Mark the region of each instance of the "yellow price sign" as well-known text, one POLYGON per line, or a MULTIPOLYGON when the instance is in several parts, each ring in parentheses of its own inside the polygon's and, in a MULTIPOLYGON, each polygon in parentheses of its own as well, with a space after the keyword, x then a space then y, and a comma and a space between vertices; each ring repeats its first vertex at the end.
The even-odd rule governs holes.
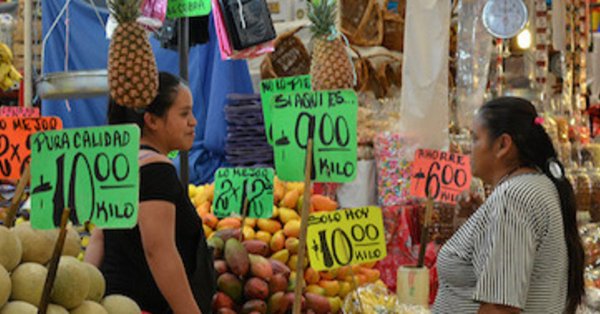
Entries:
POLYGON ((318 271, 328 270, 338 268, 343 266, 359 264, 381 260, 387 256, 382 213, 380 208, 372 206, 359 208, 348 209, 331 212, 314 213, 309 216, 308 223, 307 245, 311 267, 318 271))

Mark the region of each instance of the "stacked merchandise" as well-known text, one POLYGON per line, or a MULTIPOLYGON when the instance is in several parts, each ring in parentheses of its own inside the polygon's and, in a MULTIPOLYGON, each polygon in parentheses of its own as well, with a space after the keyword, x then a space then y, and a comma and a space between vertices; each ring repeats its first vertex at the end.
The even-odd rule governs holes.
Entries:
MULTIPOLYGON (((24 54, 25 50, 24 37, 24 18, 23 13, 25 0, 19 0, 19 12, 17 22, 12 37, 12 47, 14 54, 14 64, 17 69, 22 70, 24 65, 24 54)), ((35 69, 41 70, 42 64, 41 58, 42 28, 41 5, 41 0, 34 0, 33 3, 34 12, 32 21, 33 59, 34 70, 35 69)))
POLYGON ((234 166, 251 166, 256 165, 269 166, 273 166, 273 150, 267 141, 264 125, 261 100, 259 95, 244 95, 234 94, 228 96, 228 104, 225 108, 225 119, 227 123, 227 135, 225 147, 226 161, 234 166))

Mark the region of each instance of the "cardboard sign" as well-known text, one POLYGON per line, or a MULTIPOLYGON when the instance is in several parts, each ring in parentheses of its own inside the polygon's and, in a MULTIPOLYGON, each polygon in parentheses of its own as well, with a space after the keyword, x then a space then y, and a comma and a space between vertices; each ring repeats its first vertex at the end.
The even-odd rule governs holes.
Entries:
POLYGON ((11 117, 32 118, 36 118, 40 117, 40 112, 39 108, 35 107, 27 107, 5 106, 0 106, 0 116, 5 117, 11 117))
POLYGON ((312 179, 317 182, 336 182, 343 183, 353 181, 356 175, 357 163, 357 118, 358 102, 356 94, 353 90, 334 90, 330 91, 304 92, 277 94, 273 96, 273 112, 272 116, 275 163, 278 175, 283 181, 303 181, 306 150, 309 137, 314 139, 312 179))
POLYGON ((318 271, 329 270, 348 265, 352 265, 381 260, 387 256, 382 213, 380 207, 364 207, 358 208, 311 214, 308 221, 307 246, 311 267, 318 271))
POLYGON ((271 218, 273 209, 273 189, 274 171, 270 168, 220 168, 215 175, 215 188, 213 202, 213 210, 215 215, 220 218, 230 216, 233 212, 239 215, 243 214, 244 199, 248 199, 247 217, 258 218, 271 218))
POLYGON ((54 117, 34 118, 0 117, 0 178, 7 179, 19 179, 22 173, 30 161, 30 136, 35 133, 41 131, 62 129, 62 121, 58 118, 54 117))
POLYGON ((137 219, 139 192, 139 180, 138 159, 140 131, 136 125, 121 125, 115 126, 64 130, 38 133, 32 136, 31 143, 32 154, 31 167, 31 222, 34 229, 51 229, 59 226, 62 209, 68 206, 71 210, 70 219, 75 225, 90 221, 102 228, 130 228, 136 225, 137 219))
POLYGON ((415 152, 415 156, 412 168, 410 190, 412 196, 425 198, 430 197, 434 200, 445 203, 456 204, 456 199, 459 194, 470 188, 471 180, 471 173, 469 156, 434 150, 423 149, 419 149, 415 152))
POLYGON ((268 142, 271 145, 273 145, 273 130, 271 122, 272 114, 272 99, 273 95, 282 93, 312 91, 311 82, 311 75, 303 75, 301 76, 288 77, 265 80, 261 81, 260 88, 260 92, 263 110, 264 124, 268 142))
POLYGON ((169 0, 167 6, 167 18, 172 19, 184 17, 203 16, 208 15, 211 11, 211 0, 169 0))

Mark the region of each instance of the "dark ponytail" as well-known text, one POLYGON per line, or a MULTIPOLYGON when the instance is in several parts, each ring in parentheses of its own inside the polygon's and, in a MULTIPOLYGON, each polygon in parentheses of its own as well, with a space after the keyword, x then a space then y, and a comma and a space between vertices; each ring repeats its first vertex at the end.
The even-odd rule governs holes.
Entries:
POLYGON ((585 295, 583 274, 584 270, 584 251, 577 226, 576 215, 577 210, 574 193, 571 184, 564 176, 564 169, 557 159, 557 154, 551 140, 541 124, 534 106, 528 101, 520 98, 508 97, 501 97, 487 103, 479 110, 479 115, 483 120, 493 140, 503 134, 509 134, 519 151, 521 165, 540 169, 549 177, 557 188, 560 199, 564 231, 569 261, 567 303, 566 313, 574 313, 585 295), (559 174, 552 168, 560 167, 559 174))
POLYGON ((147 108, 139 110, 132 109, 121 105, 111 98, 109 99, 108 118, 108 124, 120 124, 133 123, 138 125, 143 132, 144 126, 144 113, 148 112, 162 118, 174 102, 177 95, 178 89, 182 84, 185 85, 187 84, 179 77, 167 72, 159 72, 159 88, 157 96, 147 108))

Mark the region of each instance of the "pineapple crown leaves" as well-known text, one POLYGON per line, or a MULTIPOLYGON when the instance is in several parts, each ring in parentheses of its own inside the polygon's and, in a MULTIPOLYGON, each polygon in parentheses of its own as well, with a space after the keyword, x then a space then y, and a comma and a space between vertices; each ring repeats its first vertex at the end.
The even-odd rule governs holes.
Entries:
POLYGON ((335 23, 336 17, 336 0, 313 0, 308 2, 308 19, 312 22, 310 29, 314 37, 323 37, 327 36, 335 38, 338 33, 335 23))
POLYGON ((117 20, 119 24, 131 22, 135 22, 140 15, 141 0, 107 0, 108 7, 111 14, 117 20))

